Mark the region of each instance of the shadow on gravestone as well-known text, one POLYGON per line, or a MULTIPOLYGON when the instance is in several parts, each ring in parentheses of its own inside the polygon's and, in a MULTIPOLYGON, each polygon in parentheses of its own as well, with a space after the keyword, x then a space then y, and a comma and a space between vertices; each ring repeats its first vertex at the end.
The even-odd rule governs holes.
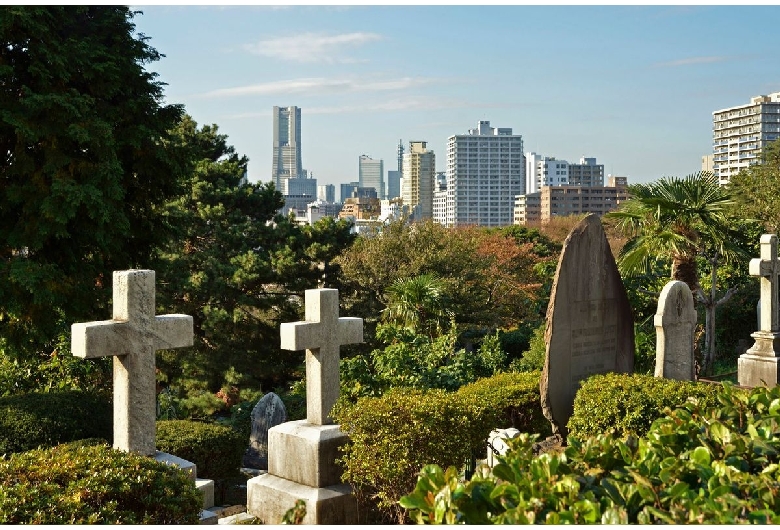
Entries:
POLYGON ((252 428, 250 439, 250 444, 242 458, 242 467, 259 470, 268 470, 268 429, 287 421, 286 409, 280 397, 273 392, 269 392, 259 400, 251 412, 252 428))
POLYGON ((568 421, 573 411, 574 398, 581 382, 591 375, 612 372, 629 373, 633 371, 635 348, 633 314, 619 273, 600 220, 595 214, 588 214, 570 233, 565 240, 554 279, 548 310, 545 336, 546 354, 540 385, 541 403, 544 415, 551 422, 554 435, 566 440, 568 421))

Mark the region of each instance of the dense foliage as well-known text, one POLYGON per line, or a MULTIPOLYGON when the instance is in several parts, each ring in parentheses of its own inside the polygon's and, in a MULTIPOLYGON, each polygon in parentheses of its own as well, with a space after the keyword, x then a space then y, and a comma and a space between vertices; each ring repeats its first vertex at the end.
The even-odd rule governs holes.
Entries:
POLYGON ((203 499, 191 477, 184 471, 151 458, 112 449, 105 445, 72 444, 8 455, 0 457, 0 524, 197 524, 203 499))
POLYGON ((643 374, 625 374, 609 373, 592 376, 582 383, 575 396, 573 413, 567 425, 571 436, 582 438, 615 430, 617 437, 624 437, 630 434, 638 436, 644 435, 656 419, 663 416, 666 408, 679 408, 689 400, 696 400, 704 409, 717 404, 718 386, 713 384, 671 380, 643 374))
POLYGON ((136 36, 132 13, 126 6, 8 6, 0 11, 0 152, 4 153, 0 168, 0 344, 6 356, 47 357, 58 343, 65 342, 71 324, 108 314, 112 271, 147 265, 151 250, 170 235, 157 214, 166 200, 178 194, 184 164, 169 134, 182 115, 181 106, 163 104, 162 82, 144 68, 161 57, 145 38, 136 36))
POLYGON ((624 440, 613 432, 582 439, 570 436, 566 450, 560 454, 533 455, 533 437, 526 434, 508 442, 511 449, 492 470, 482 467, 469 482, 459 482, 457 470, 431 465, 423 468, 415 490, 400 501, 417 523, 520 524, 538 523, 623 524, 703 524, 778 523, 780 510, 780 387, 755 389, 750 393, 735 393, 728 385, 719 392, 717 405, 710 408, 691 402, 655 421, 644 437, 624 440))
POLYGON ((49 447, 62 443, 87 438, 100 438, 109 442, 113 441, 113 412, 111 403, 104 396, 78 391, 59 391, 48 393, 34 393, 13 395, 0 398, 0 454, 21 452, 42 447, 49 447))
POLYGON ((342 404, 334 412, 335 418, 350 440, 343 450, 344 481, 350 483, 362 504, 377 506, 386 522, 404 522, 404 515, 396 501, 414 487, 418 470, 427 463, 437 463, 443 466, 453 465, 462 468, 474 456, 484 458, 488 434, 499 425, 513 426, 523 431, 549 433, 549 424, 543 417, 539 403, 539 372, 523 374, 502 374, 467 385, 452 393, 439 389, 425 390, 393 388, 380 397, 361 398, 355 405, 342 404))
POLYGON ((187 420, 166 420, 157 422, 156 446, 158 450, 172 454, 191 462, 197 466, 197 473, 199 478, 206 478, 215 480, 229 478, 239 475, 242 457, 246 448, 248 441, 244 434, 228 426, 187 420))

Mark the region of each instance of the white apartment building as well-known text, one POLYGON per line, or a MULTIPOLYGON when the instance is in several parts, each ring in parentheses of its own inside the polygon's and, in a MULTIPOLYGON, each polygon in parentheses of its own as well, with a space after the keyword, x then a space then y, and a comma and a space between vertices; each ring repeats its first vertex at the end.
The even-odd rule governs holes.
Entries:
POLYGON ((562 186, 566 185, 579 186, 604 186, 604 164, 597 164, 596 158, 582 156, 578 164, 572 163, 552 157, 546 157, 532 152, 526 154, 526 194, 536 193, 540 191, 543 186, 562 186))
POLYGON ((409 151, 403 154, 403 162, 401 184, 401 194, 404 210, 415 220, 433 218, 433 196, 436 177, 435 164, 435 155, 433 151, 427 149, 427 141, 409 141, 409 151))
POLYGON ((470 129, 467 134, 451 136, 448 140, 447 155, 447 187, 446 226, 450 227, 467 225, 496 226, 512 225, 514 197, 525 194, 525 160, 522 135, 513 135, 511 128, 492 128, 489 121, 479 121, 477 129, 470 129))
POLYGON ((717 177, 721 185, 727 184, 732 176, 750 165, 760 161, 762 151, 767 144, 780 138, 780 92, 753 97, 749 104, 732 107, 713 112, 713 172, 717 177))
POLYGON ((359 186, 365 188, 375 188, 378 199, 383 199, 386 193, 384 179, 384 174, 383 159, 376 160, 364 154, 360 156, 359 163, 359 186))

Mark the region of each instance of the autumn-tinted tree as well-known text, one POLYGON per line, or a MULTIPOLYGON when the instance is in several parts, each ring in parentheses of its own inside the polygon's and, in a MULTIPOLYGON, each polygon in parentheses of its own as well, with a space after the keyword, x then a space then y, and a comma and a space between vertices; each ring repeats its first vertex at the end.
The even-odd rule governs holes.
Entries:
POLYGON ((0 166, 0 340, 4 353, 31 356, 50 353, 58 341, 64 341, 71 323, 108 317, 112 270, 149 266, 150 251, 168 236, 158 217, 159 207, 177 193, 182 163, 167 134, 181 118, 181 106, 163 104, 162 83, 145 67, 160 57, 143 36, 136 36, 132 11, 122 6, 5 6, 0 12, 0 151, 4 154, 0 166))

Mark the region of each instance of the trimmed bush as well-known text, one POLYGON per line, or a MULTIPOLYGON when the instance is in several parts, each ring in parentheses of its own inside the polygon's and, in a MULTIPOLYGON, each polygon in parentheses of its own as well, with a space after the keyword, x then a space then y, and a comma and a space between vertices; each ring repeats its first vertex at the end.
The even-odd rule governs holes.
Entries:
POLYGON ((196 464, 198 477, 216 480, 239 476, 243 454, 250 441, 243 434, 228 426, 212 423, 207 423, 189 420, 166 420, 157 422, 157 431, 156 444, 158 450, 172 454, 196 464))
POLYGON ((780 517, 780 387, 755 389, 749 394, 725 386, 716 388, 717 402, 711 409, 691 401, 655 421, 644 437, 621 439, 615 431, 581 440, 570 435, 565 453, 533 455, 533 438, 526 435, 508 442, 511 448, 493 469, 481 466, 470 482, 460 483, 455 467, 443 472, 439 466, 431 465, 423 469, 415 490, 400 501, 417 523, 526 524, 600 523, 605 524, 735 524, 740 523, 779 524, 780 517))
POLYGON ((86 438, 100 438, 110 443, 113 439, 113 412, 111 403, 105 397, 80 391, 59 391, 50 393, 36 393, 8 396, 0 398, 0 454, 21 452, 42 447, 50 447, 66 442, 86 438))
POLYGON ((111 449, 107 445, 87 446, 76 443, 8 455, 0 458, 0 524, 198 524, 203 495, 198 492, 192 479, 180 469, 158 462, 151 458, 111 449))
POLYGON ((486 441, 491 429, 513 425, 523 431, 549 432, 549 425, 541 414, 539 392, 539 372, 519 374, 503 374, 483 379, 452 392, 436 389, 427 390, 394 388, 380 397, 364 397, 352 406, 342 404, 334 412, 335 419, 351 440, 343 448, 342 462, 344 469, 342 479, 352 485, 358 499, 363 505, 375 504, 386 521, 403 523, 406 515, 396 502, 413 488, 421 466, 431 463, 461 468, 469 461, 474 451, 481 456, 486 453, 486 441))
POLYGON ((575 397, 573 413, 568 422, 569 435, 583 437, 605 433, 612 428, 616 430, 618 437, 624 437, 628 434, 641 435, 645 434, 656 419, 663 416, 666 406, 672 409, 682 407, 688 399, 696 399, 705 407, 715 405, 719 386, 707 383, 686 382, 660 378, 641 374, 622 374, 610 373, 590 377, 583 382, 575 397))

